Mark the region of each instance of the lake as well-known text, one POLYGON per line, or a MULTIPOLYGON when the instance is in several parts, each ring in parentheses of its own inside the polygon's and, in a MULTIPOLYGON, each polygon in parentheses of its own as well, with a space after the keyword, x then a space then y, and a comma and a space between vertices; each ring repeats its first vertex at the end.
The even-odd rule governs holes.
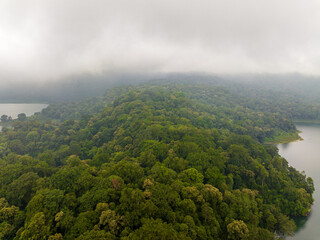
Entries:
MULTIPOLYGON (((0 117, 3 115, 11 116, 14 119, 16 119, 19 113, 24 113, 27 115, 25 116, 30 116, 37 112, 41 112, 40 111, 48 106, 48 104, 38 104, 34 103, 32 104, 18 103, 19 104, 14 103, 0 103, 0 117)), ((2 126, 0 126, 0 131, 2 128, 2 126)))
POLYGON ((18 114, 23 113, 24 113, 28 116, 30 116, 37 112, 41 112, 40 111, 48 106, 48 104, 29 104, 21 103, 17 104, 13 103, 2 103, 4 104, 0 104, 0 116, 5 115, 10 116, 14 119, 17 118, 18 114))
POLYGON ((294 167, 300 171, 305 171, 306 175, 312 177, 314 181, 315 189, 316 189, 313 196, 315 200, 310 216, 298 219, 297 224, 298 230, 294 237, 287 237, 286 240, 316 240, 320 238, 320 229, 319 225, 320 219, 320 193, 319 189, 320 183, 320 125, 314 124, 296 124, 297 128, 303 132, 299 135, 305 140, 284 144, 279 144, 278 146, 280 155, 284 157, 288 161, 290 165, 294 167))

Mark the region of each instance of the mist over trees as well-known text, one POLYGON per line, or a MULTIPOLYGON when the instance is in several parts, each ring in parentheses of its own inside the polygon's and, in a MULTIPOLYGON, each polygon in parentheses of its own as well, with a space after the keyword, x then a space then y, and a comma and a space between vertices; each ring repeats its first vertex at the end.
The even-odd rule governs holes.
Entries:
POLYGON ((301 102, 316 103, 320 104, 320 84, 317 77, 313 76, 297 74, 249 74, 227 75, 192 73, 187 74, 175 73, 165 74, 161 73, 147 74, 136 74, 124 73, 122 74, 102 74, 92 75, 88 74, 71 76, 67 78, 54 82, 43 83, 37 82, 31 83, 29 82, 17 84, 12 84, 8 83, 0 88, 0 102, 41 102, 52 103, 64 101, 74 101, 92 97, 103 96, 106 89, 124 85, 130 85, 134 86, 143 82, 161 83, 170 82, 194 82, 218 86, 224 86, 230 90, 236 92, 241 92, 246 95, 248 94, 253 97, 270 97, 270 92, 274 95, 285 95, 286 98, 290 97, 293 102, 301 102))

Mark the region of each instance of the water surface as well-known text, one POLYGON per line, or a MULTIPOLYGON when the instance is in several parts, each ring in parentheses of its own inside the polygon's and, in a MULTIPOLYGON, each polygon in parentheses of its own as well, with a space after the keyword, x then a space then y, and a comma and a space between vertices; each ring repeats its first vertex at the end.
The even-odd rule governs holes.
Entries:
MULTIPOLYGON (((0 117, 3 115, 11 116, 13 118, 11 119, 16 119, 20 113, 24 113, 27 115, 25 116, 30 116, 37 112, 41 112, 40 111, 48 106, 48 104, 33 104, 17 103, 19 104, 11 103, 0 103, 0 117)), ((2 127, 0 124, 0 132, 2 128, 2 127)))
POLYGON ((18 114, 23 113, 24 113, 28 116, 30 116, 37 112, 41 112, 40 111, 48 106, 48 104, 29 104, 21 103, 17 104, 13 103, 2 103, 4 104, 0 104, 0 116, 5 115, 10 116, 14 119, 17 118, 18 114))
POLYGON ((288 161, 290 165, 294 167, 300 171, 305 171, 306 175, 312 177, 314 181, 315 189, 314 195, 315 202, 312 208, 310 216, 308 217, 298 219, 297 226, 298 224, 298 231, 294 237, 287 237, 286 240, 292 239, 297 240, 316 240, 320 239, 320 203, 319 205, 320 197, 320 193, 319 189, 320 185, 320 125, 314 124, 297 124, 297 128, 303 132, 299 135, 305 140, 284 144, 279 144, 278 146, 280 155, 284 157, 288 161))

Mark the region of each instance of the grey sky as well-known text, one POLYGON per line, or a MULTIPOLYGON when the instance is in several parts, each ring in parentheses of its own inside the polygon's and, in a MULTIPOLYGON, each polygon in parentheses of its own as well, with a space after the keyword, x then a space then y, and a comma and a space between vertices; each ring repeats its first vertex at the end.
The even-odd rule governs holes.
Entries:
POLYGON ((320 74, 320 1, 312 0, 305 1, 297 0, 158 0, 34 0, 0 0, 0 82, 8 81, 41 80, 45 81, 60 79, 66 76, 85 73, 118 72, 189 72, 230 73, 257 72, 277 73, 298 72, 308 74, 320 74))

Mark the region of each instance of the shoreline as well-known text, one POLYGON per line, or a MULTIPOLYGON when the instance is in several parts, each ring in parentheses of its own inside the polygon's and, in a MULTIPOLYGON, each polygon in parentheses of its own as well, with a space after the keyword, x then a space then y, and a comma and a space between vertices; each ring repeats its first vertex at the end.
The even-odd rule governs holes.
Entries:
POLYGON ((46 102, 1 102, 0 100, 0 104, 45 104, 50 105, 50 103, 46 102))
POLYGON ((300 136, 301 131, 297 130, 297 131, 293 133, 289 133, 277 136, 274 137, 273 140, 269 141, 266 141, 265 144, 273 144, 277 145, 280 144, 284 144, 293 142, 297 142, 305 140, 300 136))
MULTIPOLYGON (((297 131, 293 133, 288 133, 277 136, 276 136, 271 140, 265 142, 265 144, 276 144, 274 145, 280 144, 284 144, 293 142, 297 142, 305 140, 300 136, 301 131, 297 129, 297 131)), ((295 125, 298 124, 309 124, 320 125, 320 120, 308 120, 296 119, 292 121, 295 125)))
POLYGON ((300 124, 315 124, 319 125, 320 124, 320 120, 293 120, 294 123, 297 124, 295 123, 300 124))

